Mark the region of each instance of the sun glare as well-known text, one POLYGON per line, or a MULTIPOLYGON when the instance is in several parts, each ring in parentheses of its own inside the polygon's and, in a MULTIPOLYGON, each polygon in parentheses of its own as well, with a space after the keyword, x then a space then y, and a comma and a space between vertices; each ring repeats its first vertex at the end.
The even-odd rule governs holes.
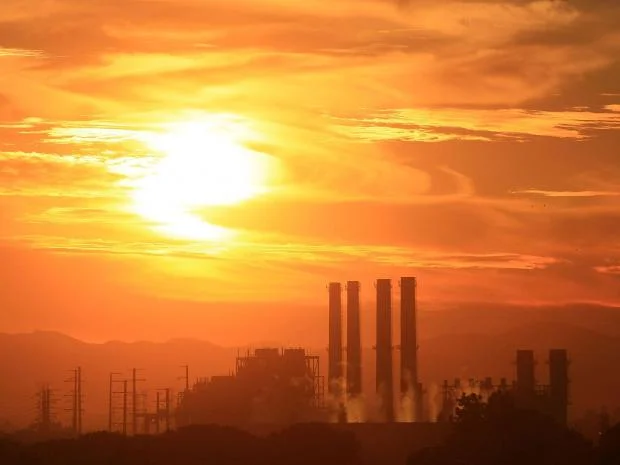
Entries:
POLYGON ((147 219, 156 223, 158 231, 177 237, 202 240, 221 240, 231 236, 233 231, 206 222, 195 211, 201 207, 231 205, 248 200, 266 192, 270 161, 268 156, 245 147, 237 128, 211 122, 200 121, 170 125, 164 132, 149 134, 145 141, 149 147, 162 155, 156 165, 142 178, 137 182, 133 197, 134 210, 147 219))

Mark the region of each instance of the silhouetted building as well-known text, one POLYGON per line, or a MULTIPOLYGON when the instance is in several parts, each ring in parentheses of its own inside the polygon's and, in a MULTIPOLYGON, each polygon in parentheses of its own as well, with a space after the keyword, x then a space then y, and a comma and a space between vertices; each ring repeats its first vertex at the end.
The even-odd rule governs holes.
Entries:
POLYGON ((377 298, 376 304, 376 389, 379 399, 379 407, 382 419, 389 422, 394 421, 393 378, 392 351, 392 287, 390 279, 379 279, 376 283, 377 298))
POLYGON ((348 395, 354 397, 359 396, 362 392, 362 363, 360 312, 360 283, 357 281, 348 281, 346 289, 347 293, 347 340, 346 344, 347 348, 347 391, 348 395))
POLYGON ((200 424, 243 425, 261 423, 285 425, 302 422, 323 421, 327 419, 324 404, 324 379, 319 373, 319 357, 307 355, 304 349, 288 349, 264 348, 237 358, 235 374, 228 376, 215 376, 208 380, 203 380, 195 384, 181 399, 177 412, 177 425, 200 424))

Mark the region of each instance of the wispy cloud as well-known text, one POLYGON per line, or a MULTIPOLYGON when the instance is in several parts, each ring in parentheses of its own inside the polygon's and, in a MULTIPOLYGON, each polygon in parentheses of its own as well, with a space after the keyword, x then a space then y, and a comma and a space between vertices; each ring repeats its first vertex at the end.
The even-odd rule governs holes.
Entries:
POLYGON ((134 141, 138 138, 140 133, 136 131, 128 129, 108 127, 54 127, 47 131, 48 137, 43 142, 50 142, 60 144, 110 143, 120 143, 128 141, 134 141))
POLYGON ((97 207, 53 207, 39 213, 23 215, 20 219, 24 222, 34 224, 74 225, 98 223, 103 225, 108 224, 114 224, 120 228, 125 224, 129 224, 146 223, 130 212, 124 211, 121 204, 121 206, 112 203, 108 205, 103 204, 97 207))
POLYGON ((127 192, 121 181, 134 170, 138 170, 145 161, 140 158, 126 157, 113 157, 102 154, 93 155, 87 154, 83 155, 17 151, 0 151, 0 196, 9 197, 24 197, 77 198, 87 199, 125 197, 127 192))
POLYGON ((620 130, 620 114, 613 112, 575 111, 536 111, 521 109, 447 109, 443 108, 429 109, 411 109, 386 110, 366 116, 336 118, 335 129, 352 137, 369 141, 392 140, 428 142, 437 142, 454 139, 487 141, 507 138, 522 139, 538 136, 578 139, 590 138, 593 130, 620 130))
POLYGON ((46 56, 42 50, 30 50, 14 48, 6 48, 0 47, 0 58, 7 57, 33 57, 38 58, 46 56))
POLYGON ((600 273, 614 275, 620 275, 620 265, 610 265, 606 266, 601 266, 595 267, 595 270, 600 273))
POLYGON ((288 263, 300 261, 317 264, 322 263, 334 266, 358 263, 385 265, 400 268, 435 269, 507 269, 522 270, 543 269, 560 261, 552 257, 503 253, 483 253, 479 254, 438 252, 401 247, 355 244, 357 245, 297 243, 289 239, 289 243, 251 242, 240 241, 226 244, 180 241, 129 241, 106 239, 83 239, 58 236, 31 236, 12 237, 11 240, 29 243, 32 247, 67 253, 94 253, 145 256, 161 256, 194 259, 239 259, 251 251, 254 262, 273 262, 288 263))
POLYGON ((491 141, 491 138, 478 135, 464 134, 451 134, 447 132, 436 131, 431 129, 421 128, 404 128, 385 126, 365 126, 349 127, 337 126, 337 131, 348 136, 368 142, 374 142, 390 140, 396 140, 408 142, 442 142, 456 140, 481 141, 491 141))
POLYGON ((518 194, 535 195, 547 197, 615 197, 620 196, 620 191, 616 192, 608 191, 587 191, 589 190, 581 191, 554 191, 531 189, 525 190, 519 190, 510 192, 513 194, 518 194))
POLYGON ((36 152, 14 151, 4 151, 0 153, 0 162, 9 161, 19 161, 25 163, 50 163, 57 164, 80 165, 98 165, 103 166, 105 163, 105 157, 96 155, 86 155, 60 154, 36 152))

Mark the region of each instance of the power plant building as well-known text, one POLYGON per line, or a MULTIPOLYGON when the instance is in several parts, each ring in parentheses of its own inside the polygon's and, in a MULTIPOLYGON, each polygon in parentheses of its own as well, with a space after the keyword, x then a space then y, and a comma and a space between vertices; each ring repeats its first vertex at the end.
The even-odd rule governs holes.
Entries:
POLYGON ((263 348, 236 358, 235 374, 226 376, 216 376, 199 381, 189 392, 184 393, 177 410, 177 425, 182 426, 192 424, 214 424, 238 426, 255 423, 280 424, 284 425, 302 422, 325 421, 324 388, 324 379, 320 374, 319 357, 308 355, 304 349, 291 349, 263 348))

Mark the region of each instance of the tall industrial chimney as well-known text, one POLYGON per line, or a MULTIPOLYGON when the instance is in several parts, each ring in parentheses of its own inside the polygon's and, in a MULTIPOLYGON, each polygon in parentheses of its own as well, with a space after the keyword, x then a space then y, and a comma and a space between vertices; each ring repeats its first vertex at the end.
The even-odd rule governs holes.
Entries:
POLYGON ((522 394, 529 394, 535 392, 535 365, 534 352, 531 350, 517 350, 517 359, 516 363, 517 367, 517 390, 522 394))
POLYGON ((569 398, 568 387, 569 382, 568 369, 569 364, 567 351, 564 349, 552 349, 549 353, 549 368, 550 394, 553 411, 553 415, 558 422, 563 425, 567 424, 569 398))
POLYGON ((392 353, 392 346, 391 295, 392 288, 390 279, 380 279, 376 281, 377 298, 376 303, 377 307, 376 320, 376 388, 380 401, 380 408, 384 420, 390 422, 394 421, 393 382, 392 353))
POLYGON ((401 338, 400 342, 401 350, 401 396, 413 395, 413 405, 414 411, 410 412, 418 422, 420 421, 422 401, 418 378, 417 347, 417 321, 416 288, 417 282, 415 277, 402 277, 400 283, 400 289, 401 293, 400 302, 400 324, 401 338))
POLYGON ((340 383, 343 378, 343 363, 342 324, 341 283, 333 282, 329 284, 329 346, 328 350, 329 354, 328 363, 328 390, 330 394, 337 396, 341 395, 340 383))
POLYGON ((535 391, 536 387, 535 370, 535 363, 534 352, 531 350, 517 350, 516 370, 517 374, 516 387, 516 401, 520 408, 527 409, 533 409, 536 405, 535 391))
POLYGON ((362 374, 361 351, 360 301, 360 283, 357 281, 348 281, 347 284, 347 350, 347 392, 349 396, 354 397, 359 396, 362 391, 362 374))

